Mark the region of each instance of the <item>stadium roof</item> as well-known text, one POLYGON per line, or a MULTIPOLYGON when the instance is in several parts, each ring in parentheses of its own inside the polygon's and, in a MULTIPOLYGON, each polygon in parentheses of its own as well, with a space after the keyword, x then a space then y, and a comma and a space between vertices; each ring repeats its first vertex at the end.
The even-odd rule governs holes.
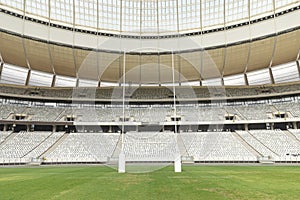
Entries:
POLYGON ((0 82, 30 85, 54 85, 59 86, 92 85, 97 86, 99 81, 116 83, 120 82, 125 63, 128 81, 135 83, 149 84, 166 83, 173 82, 169 71, 172 63, 177 72, 175 82, 192 82, 206 84, 220 84, 233 85, 274 83, 288 81, 299 80, 299 70, 300 29, 300 2, 295 0, 161 0, 7 0, 0 0, 0 53, 3 66, 0 82), (12 71, 16 77, 11 78, 12 71))

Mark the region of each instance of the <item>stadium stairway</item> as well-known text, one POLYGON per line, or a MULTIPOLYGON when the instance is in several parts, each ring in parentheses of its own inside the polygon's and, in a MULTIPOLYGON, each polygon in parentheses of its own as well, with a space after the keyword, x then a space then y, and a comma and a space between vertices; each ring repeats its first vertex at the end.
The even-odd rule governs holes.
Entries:
POLYGON ((18 133, 14 132, 12 132, 12 133, 8 135, 2 143, 0 143, 0 147, 4 145, 10 140, 14 138, 18 133))
POLYGON ((122 134, 120 134, 119 137, 118 141, 115 147, 114 148, 112 155, 109 157, 108 157, 107 163, 106 161, 106 165, 112 167, 116 167, 118 164, 119 158, 120 152, 121 154, 122 144, 122 134))
POLYGON ((46 155, 50 153, 65 140, 69 135, 68 133, 65 133, 52 145, 43 153, 38 157, 40 158, 44 158, 45 156, 46 155))
POLYGON ((121 153, 122 145, 122 134, 120 134, 117 144, 114 149, 113 154, 112 152, 111 158, 118 158, 120 153, 121 153))
POLYGON ((177 145, 181 156, 182 162, 182 163, 187 164, 193 164, 194 162, 194 157, 189 155, 189 154, 186 148, 185 143, 184 143, 180 133, 178 133, 177 136, 177 145))
POLYGON ((186 147, 183 141, 180 133, 178 133, 177 136, 177 143, 181 156, 188 157, 189 155, 186 149, 186 147))
POLYGON ((291 132, 287 130, 288 131, 283 131, 287 136, 296 141, 297 141, 297 142, 300 146, 300 140, 291 132))
POLYGON ((246 147, 249 151, 257 157, 262 157, 263 155, 259 152, 247 142, 236 132, 231 132, 234 137, 238 139, 237 140, 241 142, 242 145, 246 147))
POLYGON ((249 134, 259 142, 266 148, 277 156, 279 156, 279 155, 267 146, 260 140, 256 137, 249 131, 247 131, 249 134))
POLYGON ((55 120, 56 121, 62 121, 65 111, 65 109, 62 109, 62 110, 57 116, 55 120))
POLYGON ((279 111, 274 105, 270 105, 270 108, 273 113, 278 113, 279 111))
MULTIPOLYGON (((246 120, 246 118, 240 111, 240 110, 234 107, 232 107, 236 113, 239 120, 246 120)), ((232 113, 231 112, 231 114, 232 114, 232 113)))
POLYGON ((3 136, 3 132, 0 132, 1 135, 2 134, 1 136, 0 134, 0 145, 1 147, 1 144, 5 142, 5 141, 12 133, 13 132, 8 132, 6 133, 8 134, 4 135, 3 136))
POLYGON ((25 155, 22 156, 22 158, 26 157, 27 155, 34 151, 46 141, 47 141, 47 139, 53 135, 53 131, 50 135, 47 136, 49 137, 47 137, 36 146, 25 154, 25 155))

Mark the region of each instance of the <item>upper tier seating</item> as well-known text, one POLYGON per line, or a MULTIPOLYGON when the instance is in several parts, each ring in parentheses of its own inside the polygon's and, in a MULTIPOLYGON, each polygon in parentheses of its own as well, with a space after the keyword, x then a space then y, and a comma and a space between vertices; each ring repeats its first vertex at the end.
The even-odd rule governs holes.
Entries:
MULTIPOLYGON (((28 107, 23 105, 9 104, 1 105, 0 114, 0 119, 13 119, 14 114, 22 114, 27 117, 23 120, 34 121, 44 121, 48 122, 63 121, 69 116, 75 116, 75 121, 86 122, 118 122, 123 120, 123 108, 119 105, 114 105, 108 106, 100 105, 88 107, 60 107, 38 106, 32 106, 28 107)), ((231 106, 205 106, 196 104, 187 106, 185 105, 176 105, 177 118, 180 116, 182 121, 188 121, 192 122, 201 121, 207 122, 216 121, 224 121, 226 116, 230 114, 236 116, 235 121, 240 120, 262 120, 274 118, 274 113, 279 111, 292 113, 287 117, 300 117, 300 104, 295 102, 286 104, 288 103, 270 105, 262 104, 243 105, 231 106)), ((174 108, 170 105, 166 106, 162 105, 142 105, 140 106, 126 106, 125 111, 125 115, 126 121, 131 121, 151 123, 158 123, 173 120, 170 118, 174 117, 174 108)))
MULTIPOLYGON (((176 87, 176 97, 180 99, 199 98, 224 97, 248 97, 262 95, 268 95, 273 94, 277 95, 289 92, 300 93, 300 82, 296 83, 270 85, 256 86, 240 86, 232 87, 234 86, 216 87, 196 87, 180 86, 176 87)), ((0 88, 0 94, 9 94, 45 98, 49 98, 70 99, 74 98, 85 99, 122 99, 123 95, 123 87, 91 88, 88 87, 84 88, 61 88, 33 87, 15 86, 2 84, 0 88)), ((133 99, 172 99, 174 95, 173 94, 173 87, 137 87, 131 86, 125 88, 125 97, 133 99)))
POLYGON ((288 112, 294 117, 300 117, 300 104, 295 102, 290 102, 286 103, 279 103, 275 105, 279 111, 284 112, 288 112))
POLYGON ((245 106, 246 105, 240 106, 235 106, 235 109, 238 110, 239 115, 242 115, 242 118, 244 118, 248 120, 260 120, 269 119, 272 117, 273 109, 269 105, 263 104, 253 104, 255 105, 251 105, 245 106))
POLYGON ((0 108, 0 119, 7 119, 10 115, 11 114, 22 114, 26 108, 25 106, 20 106, 16 104, 17 105, 8 104, 6 105, 2 105, 0 108))

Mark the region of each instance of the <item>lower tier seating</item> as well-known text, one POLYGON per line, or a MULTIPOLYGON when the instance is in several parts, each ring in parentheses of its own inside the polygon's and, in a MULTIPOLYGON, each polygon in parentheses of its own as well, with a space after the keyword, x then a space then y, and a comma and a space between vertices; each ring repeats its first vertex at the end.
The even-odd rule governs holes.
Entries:
POLYGON ((183 132, 176 134, 172 132, 128 132, 122 136, 120 133, 75 133, 53 132, 26 132, 24 131, 16 133, 6 132, 0 132, 1 143, 0 144, 0 163, 29 163, 33 158, 48 163, 101 162, 105 163, 111 158, 117 157, 123 148, 127 162, 161 162, 172 161, 183 152, 184 156, 193 157, 194 161, 205 162, 257 162, 260 158, 264 158, 268 157, 276 162, 295 161, 300 161, 300 130, 251 130, 249 131, 223 132, 183 132))

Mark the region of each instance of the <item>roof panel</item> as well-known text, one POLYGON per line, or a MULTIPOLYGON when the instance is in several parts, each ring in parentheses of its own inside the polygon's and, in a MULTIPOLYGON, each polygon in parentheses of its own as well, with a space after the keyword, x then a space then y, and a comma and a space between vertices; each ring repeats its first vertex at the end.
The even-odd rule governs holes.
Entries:
POLYGON ((24 43, 26 48, 26 53, 31 69, 38 70, 50 73, 53 73, 53 69, 51 64, 51 60, 50 58, 48 44, 43 43, 39 43, 39 42, 27 39, 24 39, 24 43))
POLYGON ((22 38, 4 33, 0 32, 0 52, 4 62, 12 64, 18 66, 23 67, 27 67, 27 65, 24 50, 22 39, 22 38))

